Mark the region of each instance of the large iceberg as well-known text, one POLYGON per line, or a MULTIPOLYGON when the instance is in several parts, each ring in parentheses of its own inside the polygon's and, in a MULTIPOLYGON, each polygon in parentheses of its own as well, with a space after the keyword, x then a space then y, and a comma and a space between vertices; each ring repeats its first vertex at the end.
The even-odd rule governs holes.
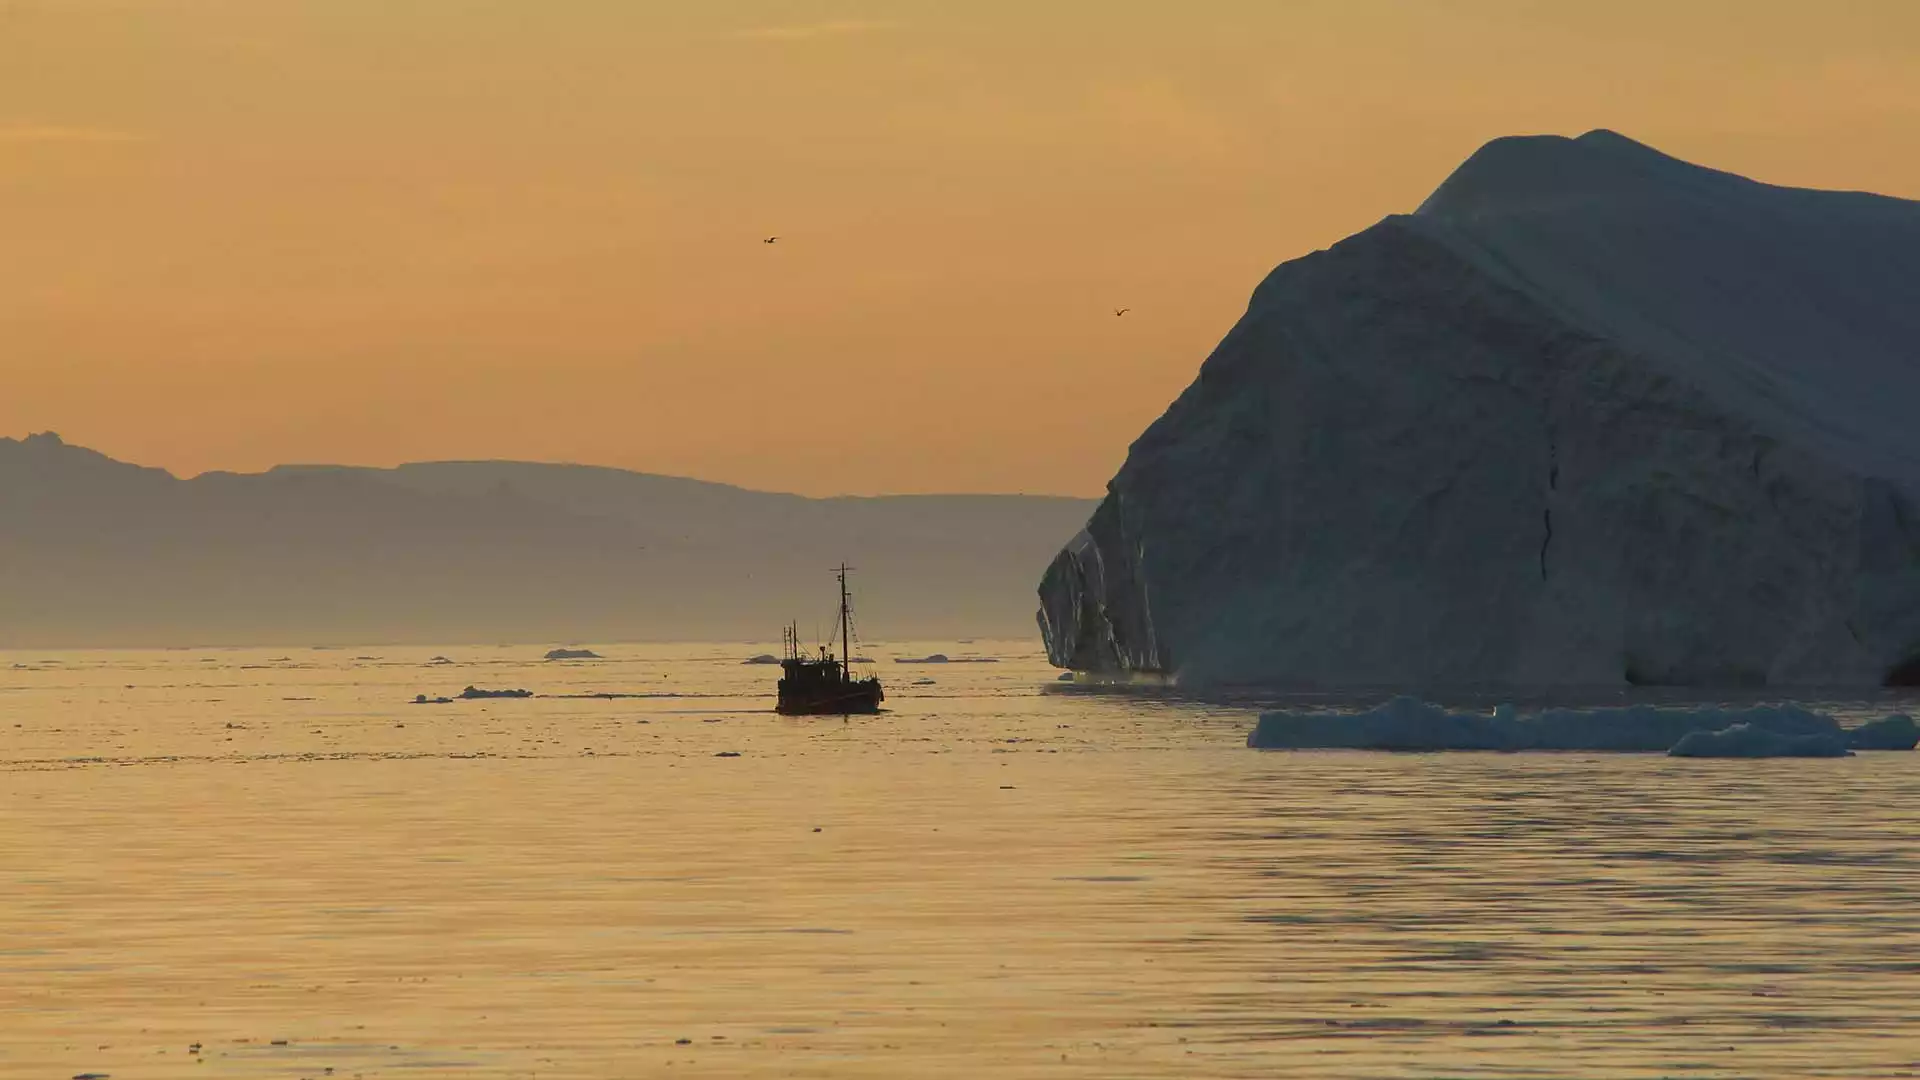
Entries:
POLYGON ((1913 749, 1914 723, 1903 715, 1847 729, 1831 716, 1790 704, 1774 706, 1662 708, 1645 705, 1592 709, 1551 708, 1523 717, 1511 706, 1502 706, 1490 713, 1456 713, 1432 703, 1401 695, 1378 707, 1354 713, 1274 711, 1262 715, 1247 741, 1255 749, 1304 749, 1532 751, 1536 750, 1668 753, 1692 757, 1847 756, 1849 749, 1913 749))
POLYGON ((1613 133, 1501 139, 1479 150, 1419 208, 1273 271, 1191 385, 1137 441, 1086 528, 1059 553, 1041 582, 1039 623, 1054 664, 1083 672, 1155 672, 1191 683, 1247 682, 1317 687, 1920 684, 1920 251, 1920 204, 1867 194, 1778 188, 1681 162, 1613 133))

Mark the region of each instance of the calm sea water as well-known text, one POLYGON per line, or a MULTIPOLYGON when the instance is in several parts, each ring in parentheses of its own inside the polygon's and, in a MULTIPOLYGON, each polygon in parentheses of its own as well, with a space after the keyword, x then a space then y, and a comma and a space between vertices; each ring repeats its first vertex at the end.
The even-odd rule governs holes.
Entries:
POLYGON ((739 664, 762 646, 604 647, 607 660, 546 664, 538 647, 0 654, 0 1077, 225 1077, 1875 1077, 1920 1075, 1920 756, 1884 753, 1834 761, 1701 762, 1655 756, 1261 753, 1243 748, 1255 710, 1062 689, 1028 642, 875 646, 878 658, 941 651, 1001 658, 998 664, 881 667, 891 712, 851 721, 784 719, 767 712, 774 669, 739 664), (637 694, 410 705, 470 684, 565 694, 637 694))

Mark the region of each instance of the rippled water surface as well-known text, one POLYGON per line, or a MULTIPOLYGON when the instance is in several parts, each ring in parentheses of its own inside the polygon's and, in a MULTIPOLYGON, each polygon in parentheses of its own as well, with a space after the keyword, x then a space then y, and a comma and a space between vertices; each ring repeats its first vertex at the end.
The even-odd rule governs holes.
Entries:
POLYGON ((0 1077, 226 1077, 1434 1077, 1895 1076, 1920 1074, 1920 757, 1899 753, 1820 761, 1679 761, 1656 756, 1262 753, 1243 748, 1254 710, 1063 690, 1025 642, 876 647, 879 658, 930 651, 1002 657, 1001 664, 881 667, 891 711, 849 721, 780 719, 766 711, 774 669, 739 664, 756 647, 605 647, 609 660, 546 664, 538 647, 0 654, 0 1077), (645 695, 409 704, 466 686, 645 695))

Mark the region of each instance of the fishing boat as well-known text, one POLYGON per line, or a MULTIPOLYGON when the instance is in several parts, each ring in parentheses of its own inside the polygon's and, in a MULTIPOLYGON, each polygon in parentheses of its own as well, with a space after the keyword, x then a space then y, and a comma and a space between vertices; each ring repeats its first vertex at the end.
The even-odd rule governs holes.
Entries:
POLYGON ((778 684, 777 713, 792 715, 843 715, 878 712, 884 695, 877 676, 856 679, 852 671, 852 617, 846 565, 837 570, 840 590, 837 632, 841 649, 837 657, 828 645, 820 646, 817 654, 801 651, 796 625, 790 625, 785 632, 785 656, 781 663, 783 675, 778 684))

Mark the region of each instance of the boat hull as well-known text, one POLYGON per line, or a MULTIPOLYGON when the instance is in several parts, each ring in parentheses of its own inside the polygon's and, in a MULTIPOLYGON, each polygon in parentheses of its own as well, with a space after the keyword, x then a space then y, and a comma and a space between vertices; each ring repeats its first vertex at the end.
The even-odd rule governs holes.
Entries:
POLYGON ((829 688, 811 688, 796 691, 782 686, 775 712, 786 715, 844 715, 877 713, 885 696, 876 679, 829 688))

